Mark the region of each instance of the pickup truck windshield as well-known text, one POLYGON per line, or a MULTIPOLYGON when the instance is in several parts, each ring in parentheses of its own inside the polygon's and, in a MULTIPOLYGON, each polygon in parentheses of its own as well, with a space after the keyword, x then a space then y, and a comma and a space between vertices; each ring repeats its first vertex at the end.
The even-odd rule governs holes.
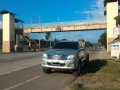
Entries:
POLYGON ((78 42, 58 42, 60 43, 56 43, 56 45, 52 48, 55 49, 74 49, 78 50, 78 42))

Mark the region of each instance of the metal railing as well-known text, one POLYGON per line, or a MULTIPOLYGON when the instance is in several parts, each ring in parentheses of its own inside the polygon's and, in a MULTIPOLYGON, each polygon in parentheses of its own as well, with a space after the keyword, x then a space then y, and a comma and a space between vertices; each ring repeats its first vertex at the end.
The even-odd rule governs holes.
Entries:
POLYGON ((104 20, 102 21, 73 21, 59 22, 45 23, 37 24, 39 23, 33 24, 28 24, 24 25, 24 28, 40 28, 51 27, 64 26, 71 26, 80 25, 84 25, 97 24, 106 24, 106 21, 104 20))

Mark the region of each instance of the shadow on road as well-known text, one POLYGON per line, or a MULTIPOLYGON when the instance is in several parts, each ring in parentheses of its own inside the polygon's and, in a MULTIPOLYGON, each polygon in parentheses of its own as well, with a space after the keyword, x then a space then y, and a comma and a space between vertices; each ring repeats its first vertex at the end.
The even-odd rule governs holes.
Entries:
POLYGON ((88 65, 82 68, 82 70, 81 74, 83 75, 89 73, 95 73, 101 69, 101 68, 107 64, 107 62, 108 61, 104 60, 96 59, 98 60, 94 60, 90 61, 88 65))

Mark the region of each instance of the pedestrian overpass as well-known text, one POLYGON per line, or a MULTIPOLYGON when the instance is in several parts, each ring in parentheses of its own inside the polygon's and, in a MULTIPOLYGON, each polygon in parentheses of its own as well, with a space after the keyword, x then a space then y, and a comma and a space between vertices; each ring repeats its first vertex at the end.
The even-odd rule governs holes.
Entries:
MULTIPOLYGON (((20 34, 21 35, 23 35, 23 38, 25 34, 33 33, 44 32, 51 32, 68 31, 75 31, 82 30, 80 31, 91 30, 98 30, 98 29, 100 30, 107 29, 107 51, 110 51, 110 42, 116 38, 117 36, 113 34, 113 29, 118 26, 115 25, 117 25, 116 20, 114 20, 115 17, 119 15, 119 4, 118 0, 114 0, 116 1, 107 1, 106 6, 105 4, 106 8, 106 18, 107 18, 106 22, 102 21, 98 21, 84 22, 77 22, 79 21, 71 22, 63 22, 44 24, 36 24, 26 25, 25 27, 19 28, 14 25, 19 22, 24 22, 20 20, 15 18, 15 14, 7 11, 1 11, 0 14, 2 14, 3 18, 3 39, 2 52, 7 53, 14 51, 15 47, 19 47, 20 34)), ((31 42, 27 37, 26 39, 30 42, 31 42)))
POLYGON ((24 26, 23 30, 24 34, 33 33, 50 32, 58 32, 62 31, 63 32, 68 31, 66 32, 71 31, 81 31, 96 30, 103 30, 107 29, 107 25, 106 21, 72 21, 70 22, 59 22, 55 23, 57 22, 53 23, 48 23, 34 24, 29 24, 24 26))

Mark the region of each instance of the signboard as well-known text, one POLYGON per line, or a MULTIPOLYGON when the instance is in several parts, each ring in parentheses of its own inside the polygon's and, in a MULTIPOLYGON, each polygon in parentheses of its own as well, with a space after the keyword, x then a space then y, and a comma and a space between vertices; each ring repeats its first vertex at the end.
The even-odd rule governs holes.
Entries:
POLYGON ((118 60, 120 56, 120 46, 118 45, 114 45, 116 44, 112 45, 111 46, 111 55, 112 57, 116 57, 118 60))
POLYGON ((111 50, 118 50, 119 52, 119 45, 111 45, 111 50))
POLYGON ((115 35, 120 35, 120 28, 116 27, 118 28, 114 28, 113 33, 115 35))

